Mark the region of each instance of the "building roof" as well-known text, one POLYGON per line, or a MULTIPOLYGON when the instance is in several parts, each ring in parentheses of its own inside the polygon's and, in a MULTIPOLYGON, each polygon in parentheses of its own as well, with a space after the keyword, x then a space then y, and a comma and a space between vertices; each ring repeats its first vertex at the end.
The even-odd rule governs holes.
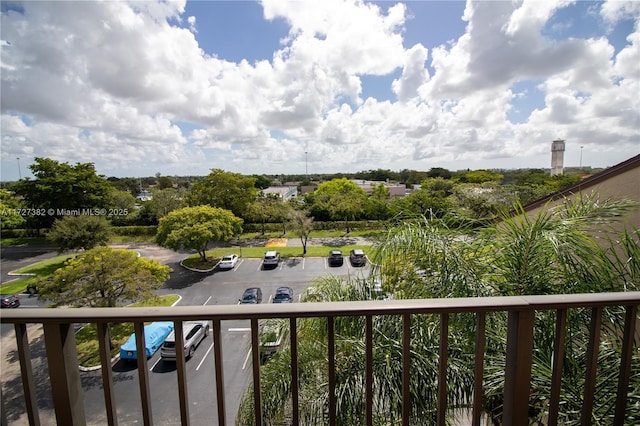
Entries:
POLYGON ((524 206, 524 211, 529 211, 535 209, 544 205, 551 201, 557 200, 586 190, 612 178, 636 168, 640 167, 640 154, 586 178, 571 186, 556 192, 536 201, 524 206))

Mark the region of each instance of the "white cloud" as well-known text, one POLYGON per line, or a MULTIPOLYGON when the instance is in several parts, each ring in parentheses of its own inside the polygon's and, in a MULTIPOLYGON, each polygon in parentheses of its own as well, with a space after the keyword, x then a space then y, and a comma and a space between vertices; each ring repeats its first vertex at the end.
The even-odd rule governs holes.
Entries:
MULTIPOLYGON (((229 168, 246 173, 299 172, 306 156, 313 172, 350 171, 375 168, 547 167, 549 142, 557 137, 567 138, 568 148, 579 145, 620 161, 638 152, 640 73, 639 2, 606 2, 599 12, 612 26, 623 19, 634 19, 635 31, 627 37, 628 45, 617 52, 604 35, 591 39, 573 38, 550 40, 542 31, 556 13, 572 2, 497 2, 469 1, 465 10, 466 32, 446 46, 403 45, 407 10, 403 4, 373 4, 355 0, 316 2, 263 0, 265 19, 284 19, 291 29, 271 60, 230 62, 204 52, 197 41, 196 16, 185 16, 185 2, 24 2, 24 13, 2 12, 2 83, 2 162, 14 161, 16 156, 47 156, 66 161, 96 162, 101 173, 142 174, 152 171, 192 174, 195 169, 204 174, 212 167, 229 168), (545 100, 520 124, 510 122, 507 114, 515 97, 510 88, 516 82, 537 80, 545 100), (365 75, 388 76, 394 100, 363 99, 363 79, 365 75), (177 123, 193 123, 196 129, 182 131, 177 123)), ((520 110, 527 95, 518 94, 520 110)))

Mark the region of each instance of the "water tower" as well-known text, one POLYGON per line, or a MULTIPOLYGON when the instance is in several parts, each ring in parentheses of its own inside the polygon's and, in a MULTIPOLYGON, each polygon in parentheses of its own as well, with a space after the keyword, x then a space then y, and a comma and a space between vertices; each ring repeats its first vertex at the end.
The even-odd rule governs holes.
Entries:
POLYGON ((551 176, 559 175, 563 175, 563 166, 565 146, 565 141, 561 139, 557 139, 552 142, 551 151, 552 154, 551 159, 551 176))

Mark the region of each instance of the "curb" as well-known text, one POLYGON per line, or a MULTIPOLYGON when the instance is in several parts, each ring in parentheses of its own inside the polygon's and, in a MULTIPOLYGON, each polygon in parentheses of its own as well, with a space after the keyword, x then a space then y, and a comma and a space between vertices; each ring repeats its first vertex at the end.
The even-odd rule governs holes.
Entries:
POLYGON ((211 268, 206 270, 203 270, 189 267, 184 265, 184 259, 180 261, 179 265, 188 270, 193 272, 197 272, 206 273, 215 270, 219 263, 219 262, 211 268))

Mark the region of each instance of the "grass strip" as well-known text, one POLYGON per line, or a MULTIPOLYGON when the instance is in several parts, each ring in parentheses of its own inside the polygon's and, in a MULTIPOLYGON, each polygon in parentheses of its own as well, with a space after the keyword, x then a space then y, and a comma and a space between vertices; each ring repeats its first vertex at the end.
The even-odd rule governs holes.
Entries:
POLYGON ((34 283, 40 279, 45 278, 53 274, 58 269, 64 266, 64 263, 69 259, 75 257, 75 254, 65 254, 24 267, 12 272, 23 274, 34 274, 34 276, 26 276, 18 278, 14 281, 3 284, 0 288, 2 294, 13 294, 25 292, 28 285, 34 283))
MULTIPOLYGON (((229 247, 212 249, 206 252, 207 258, 207 262, 202 262, 198 254, 194 254, 184 259, 183 264, 190 268, 205 270, 211 269, 217 264, 221 257, 227 254, 236 254, 244 258, 262 258, 267 250, 275 250, 279 252, 282 258, 290 258, 303 257, 303 248, 299 246, 291 247, 279 247, 275 248, 269 247, 229 247)), ((341 250, 344 256, 348 256, 351 249, 362 249, 369 255, 370 245, 327 246, 307 246, 307 252, 305 257, 324 257, 328 256, 331 250, 341 250)))

